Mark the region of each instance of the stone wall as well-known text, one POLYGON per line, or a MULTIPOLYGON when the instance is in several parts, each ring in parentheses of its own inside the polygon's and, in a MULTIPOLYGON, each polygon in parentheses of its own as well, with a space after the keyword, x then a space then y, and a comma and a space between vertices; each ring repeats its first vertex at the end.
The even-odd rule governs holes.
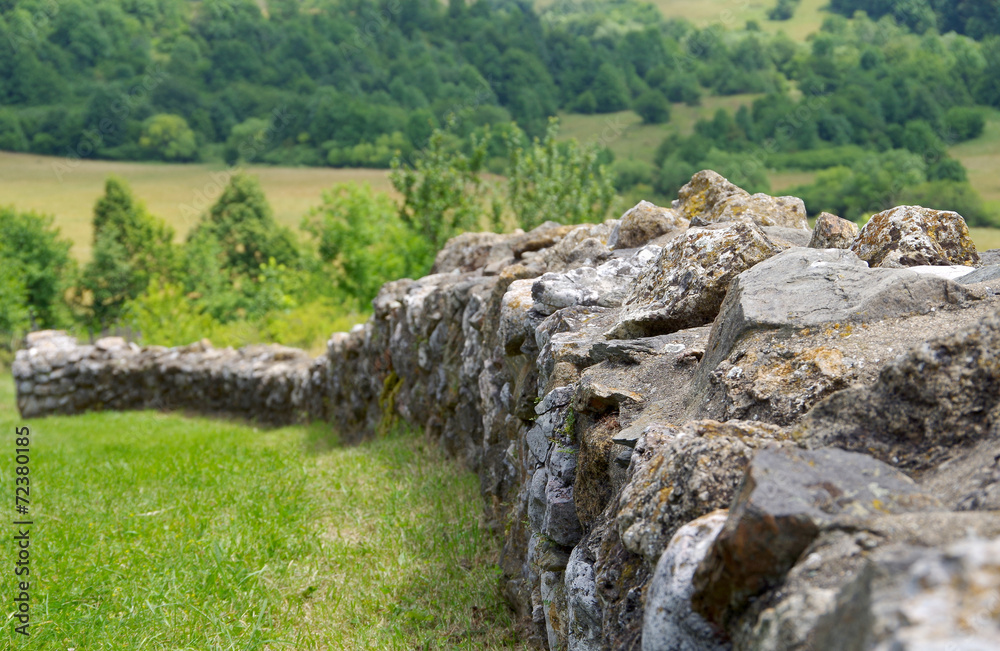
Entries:
POLYGON ((989 555, 1000 532, 1000 355, 999 281, 992 251, 980 258, 959 215, 906 206, 879 214, 861 231, 829 214, 807 229, 801 200, 748 194, 712 172, 694 176, 670 209, 642 202, 617 221, 572 227, 548 223, 528 233, 459 235, 440 252, 431 276, 385 284, 368 323, 331 337, 326 355, 317 359, 277 345, 218 351, 205 344, 165 350, 106 339, 85 347, 56 333, 34 333, 14 364, 19 407, 25 417, 92 409, 177 408, 229 413, 279 424, 304 419, 329 421, 346 440, 363 438, 399 418, 421 428, 478 473, 488 519, 503 536, 503 590, 532 641, 552 649, 913 649, 958 642, 964 648, 1000 648, 1000 561, 989 555))

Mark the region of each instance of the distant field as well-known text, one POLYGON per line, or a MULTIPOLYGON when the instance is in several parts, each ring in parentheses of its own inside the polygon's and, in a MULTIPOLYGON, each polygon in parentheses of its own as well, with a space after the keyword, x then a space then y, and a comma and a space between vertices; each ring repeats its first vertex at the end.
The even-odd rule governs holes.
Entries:
POLYGON ((687 136, 693 131, 694 125, 699 119, 712 117, 719 108, 732 112, 744 105, 749 107, 760 94, 740 94, 742 95, 705 97, 700 106, 692 107, 682 104, 672 104, 670 122, 662 125, 644 125, 637 114, 630 110, 613 113, 588 115, 566 114, 560 116, 561 123, 560 136, 564 139, 574 138, 582 143, 598 143, 606 146, 620 159, 652 160, 656 148, 667 135, 674 131, 687 136))
MULTIPOLYGON (((74 242, 73 253, 79 259, 89 259, 91 244, 91 225, 93 205, 102 192, 106 176, 113 174, 126 178, 137 196, 145 202, 151 213, 169 222, 181 238, 195 223, 188 216, 192 210, 199 214, 220 196, 222 185, 212 180, 225 170, 223 166, 96 161, 83 160, 74 169, 65 168, 66 159, 26 154, 0 152, 0 205, 12 205, 23 210, 33 210, 54 215, 62 233, 74 242)), ((320 201, 322 191, 338 182, 366 182, 381 190, 391 190, 386 170, 309 168, 250 167, 246 171, 258 176, 279 222, 297 228, 303 215, 320 201)))
POLYGON ((805 40, 806 36, 818 30, 824 18, 830 14, 820 9, 828 4, 828 0, 801 0, 793 18, 787 21, 771 21, 766 18, 766 11, 776 5, 776 0, 652 0, 652 4, 658 7, 667 18, 685 18, 701 27, 718 23, 729 29, 743 28, 748 20, 755 20, 764 29, 770 32, 783 31, 796 40, 805 40))
POLYGON ((961 161, 968 171, 970 181, 990 207, 1000 213, 1000 111, 990 110, 988 114, 986 128, 982 136, 976 139, 953 147, 949 150, 952 156, 961 161))

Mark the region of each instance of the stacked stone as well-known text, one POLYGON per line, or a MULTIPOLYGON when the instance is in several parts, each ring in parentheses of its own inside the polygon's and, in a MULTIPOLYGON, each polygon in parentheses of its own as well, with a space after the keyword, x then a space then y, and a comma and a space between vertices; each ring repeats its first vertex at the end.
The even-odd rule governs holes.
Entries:
POLYGON ((165 409, 188 409, 208 413, 224 413, 280 425, 325 416, 321 397, 326 384, 325 364, 317 364, 300 350, 279 346, 251 346, 238 350, 213 348, 207 341, 172 349, 155 346, 142 348, 119 337, 105 337, 90 345, 78 345, 75 339, 59 331, 41 331, 28 335, 25 349, 18 352, 13 368, 18 394, 18 406, 24 418, 53 413, 72 414, 90 410, 165 409))

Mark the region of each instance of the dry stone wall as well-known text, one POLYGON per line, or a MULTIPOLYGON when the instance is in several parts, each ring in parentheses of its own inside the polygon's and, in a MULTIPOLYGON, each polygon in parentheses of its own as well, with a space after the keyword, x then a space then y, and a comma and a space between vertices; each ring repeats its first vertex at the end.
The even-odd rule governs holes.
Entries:
POLYGON ((143 348, 110 338, 85 347, 58 333, 33 333, 14 364, 19 407, 25 417, 99 409, 174 408, 233 414, 268 422, 327 421, 347 440, 369 436, 398 418, 422 429, 478 473, 488 521, 503 538, 502 587, 529 640, 549 649, 869 649, 1000 648, 1000 559, 989 555, 1000 532, 1000 330, 997 255, 977 253, 958 215, 905 206, 872 219, 861 232, 827 214, 811 233, 798 199, 750 195, 711 171, 698 173, 671 208, 642 203, 619 220, 573 227, 547 223, 526 234, 462 234, 441 250, 431 276, 385 284, 368 323, 331 337, 326 355, 316 359, 277 345, 218 351, 205 343, 175 349, 143 348))

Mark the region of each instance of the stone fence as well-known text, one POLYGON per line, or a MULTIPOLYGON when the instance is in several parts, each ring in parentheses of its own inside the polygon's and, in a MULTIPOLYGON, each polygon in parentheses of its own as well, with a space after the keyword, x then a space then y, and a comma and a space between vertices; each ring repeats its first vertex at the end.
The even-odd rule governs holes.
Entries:
POLYGON ((134 346, 114 337, 83 346, 59 332, 32 333, 13 367, 23 417, 104 409, 178 409, 227 414, 278 424, 306 420, 329 422, 345 440, 359 440, 400 419, 422 429, 479 475, 487 519, 503 538, 503 591, 532 642, 553 649, 913 649, 961 642, 971 648, 1000 648, 995 604, 1000 598, 1000 567, 992 540, 1000 535, 1000 305, 995 254, 977 254, 960 215, 905 206, 876 215, 863 229, 826 214, 809 230, 800 199, 748 194, 712 172, 700 172, 669 209, 642 202, 618 220, 580 226, 544 225, 526 234, 461 234, 440 251, 431 276, 385 284, 368 323, 331 337, 326 354, 316 359, 280 345, 220 350, 203 343, 172 349, 134 346))

